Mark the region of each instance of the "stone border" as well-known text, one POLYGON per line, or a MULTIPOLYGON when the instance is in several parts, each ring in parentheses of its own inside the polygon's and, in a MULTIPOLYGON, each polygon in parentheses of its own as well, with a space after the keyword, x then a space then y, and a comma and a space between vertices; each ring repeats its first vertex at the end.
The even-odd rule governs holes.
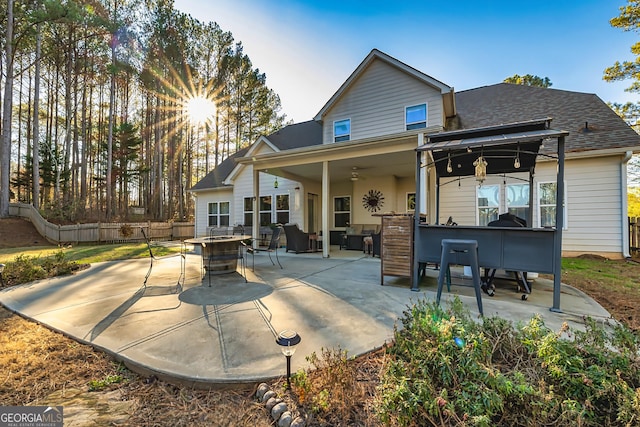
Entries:
POLYGON ((272 418, 277 424, 278 427, 306 427, 306 422, 305 418, 299 415, 294 419, 285 402, 272 390, 269 387, 266 383, 261 383, 258 387, 255 395, 258 401, 264 404, 266 408, 269 412, 272 418))

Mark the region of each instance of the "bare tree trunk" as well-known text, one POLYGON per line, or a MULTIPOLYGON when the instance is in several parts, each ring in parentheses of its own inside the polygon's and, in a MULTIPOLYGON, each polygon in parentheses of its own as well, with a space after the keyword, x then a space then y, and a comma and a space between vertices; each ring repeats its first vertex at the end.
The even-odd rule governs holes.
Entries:
POLYGON ((11 140, 11 120, 12 106, 13 78, 13 0, 7 0, 7 23, 5 43, 6 76, 4 92, 2 126, 2 142, 0 148, 0 218, 5 218, 9 216, 10 184, 10 162, 11 140))
MULTIPOLYGON (((116 70, 115 72, 116 62, 116 35, 113 33, 111 43, 111 64, 112 68, 110 78, 109 112, 108 127, 107 169, 106 176, 107 194, 106 198, 107 210, 107 220, 110 221, 112 217, 113 209, 112 166, 113 156, 113 130, 114 126, 115 98, 116 70)), ((117 1, 114 2, 113 23, 117 22, 117 1)))
POLYGON ((33 192, 32 201, 34 208, 39 209, 40 191, 40 169, 39 122, 39 115, 41 60, 41 44, 42 38, 40 22, 37 26, 36 41, 35 75, 34 80, 34 97, 33 108, 34 112, 33 123, 33 140, 32 147, 33 151, 32 160, 32 178, 33 192))

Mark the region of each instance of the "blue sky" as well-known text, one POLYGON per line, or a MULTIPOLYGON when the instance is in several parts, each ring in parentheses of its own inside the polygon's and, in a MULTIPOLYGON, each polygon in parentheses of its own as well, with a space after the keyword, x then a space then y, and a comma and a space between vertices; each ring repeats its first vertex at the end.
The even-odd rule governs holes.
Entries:
POLYGON ((610 26, 609 20, 619 14, 619 7, 626 5, 626 0, 485 1, 379 0, 360 1, 226 0, 175 0, 175 8, 205 22, 216 21, 225 31, 231 31, 236 41, 241 41, 254 66, 267 75, 267 85, 280 95, 284 114, 296 122, 310 120, 372 49, 376 48, 453 87, 458 91, 497 83, 514 74, 531 74, 549 78, 555 88, 596 94, 606 102, 638 101, 639 96, 624 91, 632 82, 606 83, 602 79, 604 69, 618 61, 634 59, 629 49, 639 36, 610 26))

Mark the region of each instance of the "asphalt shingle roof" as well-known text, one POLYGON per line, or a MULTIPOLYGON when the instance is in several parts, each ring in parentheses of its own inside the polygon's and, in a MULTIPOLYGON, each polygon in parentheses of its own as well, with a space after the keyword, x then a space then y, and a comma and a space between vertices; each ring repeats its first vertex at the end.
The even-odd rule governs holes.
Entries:
MULTIPOLYGON (((303 147, 322 144, 322 124, 313 120, 301 123, 289 125, 267 136, 267 139, 281 151, 303 147)), ((192 191, 228 187, 232 187, 222 183, 233 170, 237 164, 236 159, 243 157, 248 151, 250 147, 246 147, 235 153, 226 159, 191 188, 192 191)))
MULTIPOLYGON (((448 130, 477 128, 552 117, 551 128, 570 132, 565 142, 565 152, 574 152, 596 150, 630 148, 634 151, 640 151, 640 136, 621 119, 595 94, 503 83, 458 92, 455 94, 457 114, 448 130)), ((268 136, 268 140, 281 151, 322 144, 322 123, 312 120, 305 122, 289 125, 268 136)), ((236 159, 245 155, 249 148, 247 147, 235 153, 224 161, 195 185, 191 189, 200 190, 227 187, 223 182, 237 164, 236 159)))
POLYGON ((554 129, 566 131, 570 133, 565 142, 565 152, 625 148, 640 149, 640 136, 618 116, 596 95, 592 94, 512 84, 501 83, 494 85, 481 87, 456 93, 456 104, 458 116, 458 128, 466 129, 504 124, 548 117, 552 117, 551 126, 554 129))
POLYGON ((223 187, 227 187, 232 188, 232 186, 224 185, 223 182, 232 171, 236 165, 236 159, 244 156, 250 148, 246 147, 228 157, 190 189, 192 191, 204 190, 223 187))
POLYGON ((285 150, 323 144, 322 143, 322 123, 313 120, 287 126, 274 133, 271 134, 266 138, 281 150, 285 150))

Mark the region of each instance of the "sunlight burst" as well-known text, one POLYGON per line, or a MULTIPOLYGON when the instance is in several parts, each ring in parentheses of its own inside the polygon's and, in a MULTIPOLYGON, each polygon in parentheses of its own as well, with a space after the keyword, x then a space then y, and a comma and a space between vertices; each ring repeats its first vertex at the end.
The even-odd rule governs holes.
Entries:
POLYGON ((189 117, 192 122, 200 124, 204 123, 214 116, 215 110, 215 105, 213 101, 209 99, 202 96, 196 96, 186 100, 185 107, 187 113, 189 117))

